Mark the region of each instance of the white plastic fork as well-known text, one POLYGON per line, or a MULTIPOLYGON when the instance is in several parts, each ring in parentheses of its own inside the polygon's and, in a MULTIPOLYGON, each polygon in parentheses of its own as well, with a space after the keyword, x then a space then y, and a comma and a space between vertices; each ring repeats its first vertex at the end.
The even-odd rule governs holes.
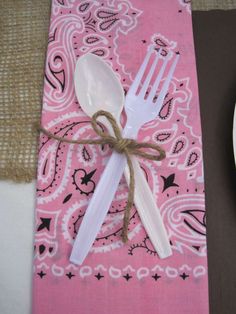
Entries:
MULTIPOLYGON (((176 56, 169 70, 157 99, 154 98, 156 94, 161 81, 163 79, 165 70, 169 59, 166 57, 156 78, 150 90, 149 94, 145 99, 145 95, 160 58, 160 52, 156 55, 155 59, 139 92, 138 90, 152 54, 155 53, 153 49, 149 49, 141 66, 127 94, 124 107, 127 117, 127 121, 122 134, 126 138, 136 138, 139 130, 144 124, 155 119, 158 115, 161 108, 171 80, 179 58, 179 55, 176 56)), ((125 155, 113 152, 100 179, 87 209, 75 240, 70 258, 70 261, 78 265, 82 264, 88 253, 104 221, 118 186, 126 164, 126 159, 125 155)), ((165 233, 165 229, 162 225, 162 220, 160 217, 160 225, 165 233)))

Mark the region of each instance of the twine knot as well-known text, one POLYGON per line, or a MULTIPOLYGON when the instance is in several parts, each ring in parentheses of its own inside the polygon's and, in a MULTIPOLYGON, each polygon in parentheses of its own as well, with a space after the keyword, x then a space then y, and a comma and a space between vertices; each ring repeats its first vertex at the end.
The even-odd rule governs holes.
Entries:
POLYGON ((150 143, 140 143, 132 139, 127 138, 123 138, 119 127, 117 123, 112 114, 106 111, 100 110, 93 115, 91 122, 92 126, 94 130, 100 137, 100 139, 96 139, 74 140, 60 137, 51 133, 45 129, 41 127, 38 129, 50 138, 63 142, 74 144, 92 144, 101 145, 108 144, 118 153, 125 154, 130 173, 130 177, 129 190, 127 202, 124 212, 123 228, 122 233, 122 238, 123 242, 128 242, 128 228, 130 217, 130 211, 133 205, 134 199, 134 194, 135 184, 133 164, 132 165, 131 155, 139 156, 150 160, 154 160, 159 161, 165 158, 165 152, 158 145, 150 143), (97 119, 101 116, 106 118, 112 126, 115 136, 111 136, 111 135, 107 133, 102 131, 98 124, 97 119), (143 148, 147 148, 151 149, 156 152, 152 154, 142 151, 143 148))
POLYGON ((132 140, 127 138, 124 138, 120 139, 115 142, 113 148, 117 151, 115 152, 121 153, 125 153, 129 147, 132 143, 132 140))

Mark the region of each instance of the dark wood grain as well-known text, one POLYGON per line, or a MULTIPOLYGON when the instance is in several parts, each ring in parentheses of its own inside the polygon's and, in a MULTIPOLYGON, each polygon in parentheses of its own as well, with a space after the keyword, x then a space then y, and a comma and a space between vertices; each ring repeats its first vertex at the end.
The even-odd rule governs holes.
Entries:
POLYGON ((199 86, 203 139, 206 195, 208 250, 209 278, 210 314, 236 314, 236 172, 233 155, 232 142, 232 131, 233 115, 236 97, 236 10, 226 11, 193 12, 193 24, 199 86))

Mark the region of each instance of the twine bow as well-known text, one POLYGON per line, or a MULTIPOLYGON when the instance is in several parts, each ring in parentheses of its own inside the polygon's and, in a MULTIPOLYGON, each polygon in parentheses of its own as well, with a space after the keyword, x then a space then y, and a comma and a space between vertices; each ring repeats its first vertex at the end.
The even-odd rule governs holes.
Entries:
POLYGON ((150 143, 140 143, 132 139, 127 138, 123 138, 119 127, 117 123, 112 114, 106 111, 100 110, 95 113, 92 117, 91 123, 94 131, 100 136, 100 139, 96 139, 74 140, 60 137, 53 134, 41 127, 38 129, 50 138, 63 142, 74 144, 90 144, 101 145, 108 144, 118 153, 125 154, 130 174, 129 190, 127 202, 124 213, 123 227, 122 234, 122 238, 123 242, 128 242, 128 228, 130 216, 130 211, 133 205, 134 199, 135 182, 133 164, 132 165, 131 155, 135 155, 151 160, 159 161, 165 158, 165 152, 157 145, 150 143), (99 126, 97 118, 103 116, 108 120, 111 125, 114 132, 115 136, 113 136, 107 133, 102 131, 99 126), (147 148, 157 151, 158 155, 154 154, 150 154, 141 150, 147 148))

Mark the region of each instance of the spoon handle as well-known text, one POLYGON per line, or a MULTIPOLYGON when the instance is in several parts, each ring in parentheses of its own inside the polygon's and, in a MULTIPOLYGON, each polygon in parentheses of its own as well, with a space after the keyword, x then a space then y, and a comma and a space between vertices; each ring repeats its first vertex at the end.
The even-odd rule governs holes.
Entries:
MULTIPOLYGON (((173 254, 172 252, 168 236, 161 216, 160 211, 156 204, 156 202, 142 170, 136 157, 132 156, 132 161, 134 169, 135 179, 135 190, 134 201, 139 214, 140 218, 151 241, 154 247, 160 258, 165 258, 173 254)), ((125 169, 125 177, 128 184, 130 179, 128 166, 125 169)))
POLYGON ((125 155, 118 153, 114 151, 107 164, 97 185, 92 198, 90 201, 82 222, 79 229, 75 240, 70 258, 70 261, 78 265, 81 265, 89 252, 92 245, 95 240, 98 233, 101 228, 111 204, 113 199, 124 170, 127 161, 125 155))

